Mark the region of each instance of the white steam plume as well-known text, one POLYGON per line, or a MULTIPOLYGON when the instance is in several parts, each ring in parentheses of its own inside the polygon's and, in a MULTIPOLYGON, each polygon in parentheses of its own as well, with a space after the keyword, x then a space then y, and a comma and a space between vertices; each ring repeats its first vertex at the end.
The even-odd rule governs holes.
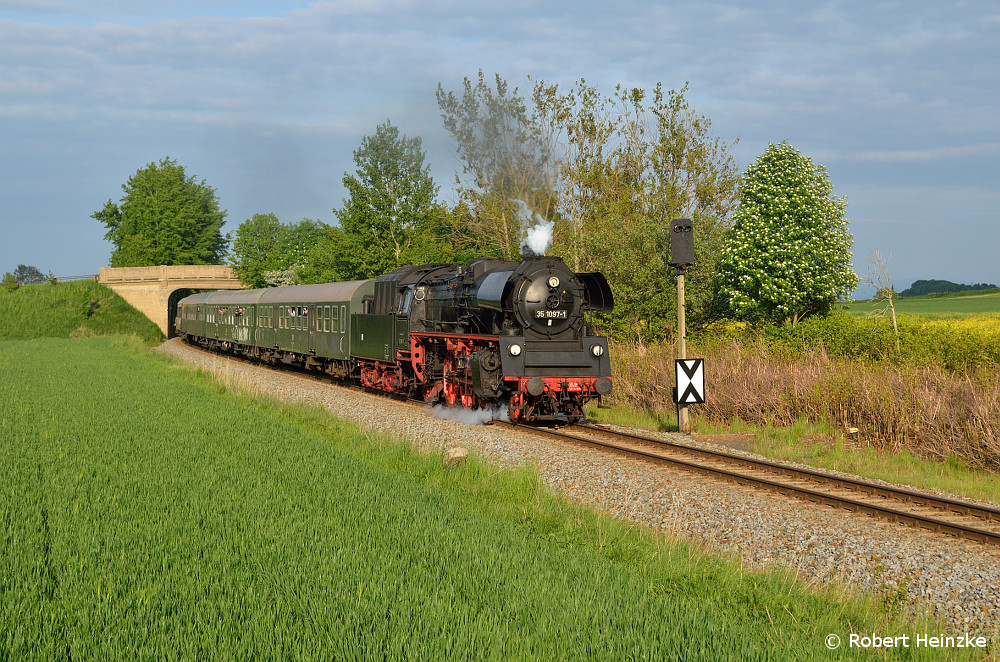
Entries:
POLYGON ((521 244, 520 251, 523 258, 535 256, 543 256, 552 244, 552 237, 554 222, 546 220, 538 214, 532 212, 523 200, 513 199, 524 237, 521 244))

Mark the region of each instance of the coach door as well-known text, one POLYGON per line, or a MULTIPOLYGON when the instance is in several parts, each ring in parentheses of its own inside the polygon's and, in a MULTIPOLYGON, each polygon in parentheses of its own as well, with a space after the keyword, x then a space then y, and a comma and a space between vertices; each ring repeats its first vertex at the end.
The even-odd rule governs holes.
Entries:
POLYGON ((325 357, 335 357, 339 345, 335 331, 335 319, 337 312, 337 305, 321 304, 316 306, 314 321, 315 327, 315 342, 314 347, 317 355, 325 357))
POLYGON ((306 321, 307 334, 308 334, 307 346, 312 354, 316 354, 317 350, 316 342, 318 321, 316 312, 322 310, 322 306, 310 306, 305 308, 307 314, 306 321))
POLYGON ((274 305, 257 305, 257 312, 256 339, 256 344, 261 347, 269 348, 275 345, 275 333, 273 319, 274 309, 274 305))
POLYGON ((340 321, 339 328, 339 350, 342 356, 346 358, 350 356, 349 338, 348 331, 348 318, 346 306, 342 305, 340 308, 340 313, 339 317, 340 321))
POLYGON ((301 353, 307 353, 311 347, 310 330, 310 318, 308 306, 290 306, 290 313, 291 345, 294 351, 301 353))

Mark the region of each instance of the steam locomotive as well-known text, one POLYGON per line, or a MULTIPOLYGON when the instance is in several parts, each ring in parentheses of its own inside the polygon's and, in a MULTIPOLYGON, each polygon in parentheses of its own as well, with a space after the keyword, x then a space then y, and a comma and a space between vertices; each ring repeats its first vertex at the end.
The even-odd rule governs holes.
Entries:
POLYGON ((518 262, 479 257, 466 264, 436 264, 405 266, 373 280, 193 294, 179 301, 175 328, 187 342, 268 362, 292 364, 387 393, 417 396, 430 403, 498 411, 505 407, 512 421, 577 420, 584 416, 583 404, 611 393, 612 385, 607 339, 596 335, 583 316, 586 311, 610 312, 614 301, 605 276, 599 273, 573 273, 559 257, 533 256, 518 262))

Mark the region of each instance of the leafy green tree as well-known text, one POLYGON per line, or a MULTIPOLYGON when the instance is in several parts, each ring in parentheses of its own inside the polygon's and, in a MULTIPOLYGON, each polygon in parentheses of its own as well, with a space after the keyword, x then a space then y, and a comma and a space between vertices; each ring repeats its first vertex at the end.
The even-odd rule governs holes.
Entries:
POLYGON ((599 320, 606 331, 620 338, 656 339, 671 333, 674 310, 673 280, 663 259, 664 229, 673 217, 695 218, 697 266, 690 270, 687 290, 689 317, 693 322, 709 318, 713 298, 715 261, 737 200, 739 174, 726 143, 710 135, 711 120, 692 111, 684 96, 687 89, 665 92, 659 84, 651 91, 619 87, 608 97, 582 80, 565 92, 543 81, 535 82, 528 102, 499 77, 489 86, 481 70, 477 82, 465 78, 461 93, 438 90, 438 102, 446 128, 454 138, 462 170, 458 179, 461 201, 456 210, 457 247, 516 260, 524 225, 517 211, 520 206, 554 225, 554 245, 550 253, 562 255, 575 271, 602 270, 608 278, 617 301, 615 312, 599 320))
POLYGON ((109 229, 104 237, 114 245, 110 263, 111 267, 189 264, 220 264, 226 250, 226 240, 220 231, 227 212, 220 210, 214 189, 186 174, 185 169, 174 160, 165 158, 138 170, 122 187, 124 194, 117 204, 109 199, 103 208, 91 215, 109 229))
POLYGON ((13 277, 20 285, 42 283, 47 280, 46 276, 36 267, 19 264, 13 273, 13 277))
POLYGON ((358 170, 353 174, 345 173, 343 181, 349 195, 342 208, 333 210, 339 221, 339 227, 329 227, 311 250, 309 262, 301 274, 307 282, 370 278, 390 271, 427 254, 426 242, 434 233, 434 228, 443 212, 436 200, 438 190, 425 159, 420 138, 407 138, 388 120, 377 127, 374 135, 365 137, 353 157, 358 170))
POLYGON ((246 220, 238 227, 232 240, 232 248, 229 254, 229 259, 234 271, 244 285, 251 288, 266 287, 264 272, 280 268, 278 250, 280 239, 286 228, 273 213, 267 214, 254 214, 251 218, 246 220))
POLYGON ((858 279, 851 266, 853 240, 847 229, 846 199, 832 197, 833 186, 824 167, 803 156, 785 141, 778 145, 772 144, 743 174, 738 208, 734 215, 734 226, 720 260, 720 292, 734 315, 740 318, 784 322, 794 325, 807 315, 829 311, 838 299, 844 297, 856 287, 858 279))
POLYGON ((618 86, 612 96, 606 96, 582 80, 567 92, 542 82, 535 85, 533 98, 542 120, 552 128, 543 133, 556 136, 558 163, 558 209, 568 231, 559 247, 572 267, 578 271, 601 270, 608 278, 616 299, 616 311, 600 321, 612 336, 654 340, 673 333, 675 310, 674 278, 664 259, 664 230, 673 218, 686 217, 694 220, 696 263, 688 272, 686 295, 690 323, 697 323, 710 317, 716 256, 730 224, 730 216, 737 199, 739 174, 726 143, 710 135, 711 120, 695 112, 684 98, 687 89, 664 91, 660 84, 649 91, 618 86))
POLYGON ((229 258, 235 272, 243 283, 249 287, 258 288, 276 284, 275 272, 283 272, 281 282, 287 284, 297 282, 298 271, 306 264, 309 251, 323 235, 323 227, 319 222, 311 219, 303 219, 295 224, 283 225, 274 214, 257 214, 243 222, 236 230, 229 258))

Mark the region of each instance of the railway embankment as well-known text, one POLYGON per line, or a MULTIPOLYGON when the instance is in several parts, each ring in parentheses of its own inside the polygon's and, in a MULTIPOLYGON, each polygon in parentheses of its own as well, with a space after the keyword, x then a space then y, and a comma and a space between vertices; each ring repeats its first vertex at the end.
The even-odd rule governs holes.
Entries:
POLYGON ((18 340, 47 337, 64 338, 80 338, 109 335, 133 335, 141 338, 144 343, 150 345, 160 342, 164 338, 157 326, 108 287, 92 280, 72 281, 23 285, 12 291, 0 288, 0 340, 18 340))

